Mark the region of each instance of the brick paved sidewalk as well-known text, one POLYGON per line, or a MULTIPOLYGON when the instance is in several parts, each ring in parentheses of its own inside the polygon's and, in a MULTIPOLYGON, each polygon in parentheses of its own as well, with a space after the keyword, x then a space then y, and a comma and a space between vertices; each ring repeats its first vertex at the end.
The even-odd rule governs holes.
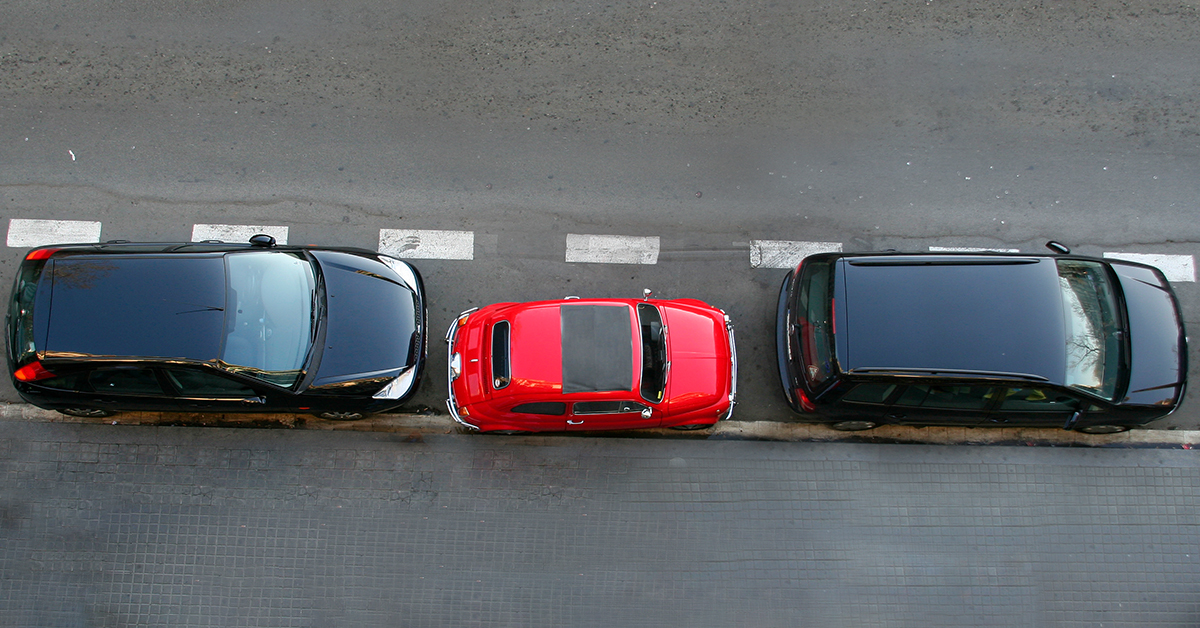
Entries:
POLYGON ((0 421, 0 626, 851 626, 1196 626, 1200 618, 1200 459, 1191 451, 1031 448, 449 435, 122 426, 0 421))

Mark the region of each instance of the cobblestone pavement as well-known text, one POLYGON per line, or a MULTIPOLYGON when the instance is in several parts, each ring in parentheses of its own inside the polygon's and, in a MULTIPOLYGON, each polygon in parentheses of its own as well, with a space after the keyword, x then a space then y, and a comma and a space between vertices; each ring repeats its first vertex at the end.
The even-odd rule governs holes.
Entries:
POLYGON ((1085 449, 484 436, 116 426, 0 421, 0 625, 7 626, 907 626, 1194 626, 1200 623, 1200 460, 1191 450, 1085 449))

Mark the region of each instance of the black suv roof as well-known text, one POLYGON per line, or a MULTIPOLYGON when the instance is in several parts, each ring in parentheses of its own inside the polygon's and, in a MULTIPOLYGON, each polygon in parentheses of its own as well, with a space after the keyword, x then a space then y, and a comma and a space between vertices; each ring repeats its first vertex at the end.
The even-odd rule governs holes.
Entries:
POLYGON ((225 298, 225 268, 220 254, 175 254, 158 256, 84 255, 54 259, 39 281, 35 311, 49 319, 39 327, 46 336, 36 340, 48 353, 105 356, 169 357, 211 361, 218 357, 223 333, 225 298))
POLYGON ((1063 380, 1066 342, 1057 274, 1053 258, 1035 256, 895 255, 842 256, 835 281, 836 326, 842 369, 858 372, 877 370, 960 371, 1017 374, 1054 381, 1063 380))

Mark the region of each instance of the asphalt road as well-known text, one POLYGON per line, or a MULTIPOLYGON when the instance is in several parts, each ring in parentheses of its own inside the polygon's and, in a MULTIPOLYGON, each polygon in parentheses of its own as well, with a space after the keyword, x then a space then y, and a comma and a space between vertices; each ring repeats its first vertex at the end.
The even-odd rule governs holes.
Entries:
MULTIPOLYGON (((476 236, 473 261, 418 260, 428 284, 433 327, 444 328, 459 311, 485 302, 576 296, 630 296, 648 286, 664 297, 699 297, 726 309, 738 325, 743 420, 791 420, 776 384, 771 311, 783 271, 750 267, 749 241, 775 239, 842 243, 847 250, 968 246, 1038 250, 1051 237, 1089 254, 1117 251, 1195 256, 1200 236, 1195 218, 1200 179, 1200 14, 1179 2, 1010 3, 538 2, 74 2, 64 5, 14 0, 0 10, 0 218, 100 221, 103 239, 189 240, 193 223, 287 225, 290 242, 376 247, 383 228, 471 230, 476 236), (570 233, 659 236, 663 249, 656 265, 568 264, 563 239, 570 233)), ((411 407, 441 408, 445 357, 434 350, 428 376, 411 407)), ((1155 426, 1196 429, 1200 422, 1192 391, 1180 412, 1155 426)), ((1195 329, 1200 295, 1193 281, 1177 284, 1188 324, 1195 329)), ((11 276, 22 249, 0 252, 0 275, 11 276)), ((0 399, 17 400, 6 383, 0 399)))

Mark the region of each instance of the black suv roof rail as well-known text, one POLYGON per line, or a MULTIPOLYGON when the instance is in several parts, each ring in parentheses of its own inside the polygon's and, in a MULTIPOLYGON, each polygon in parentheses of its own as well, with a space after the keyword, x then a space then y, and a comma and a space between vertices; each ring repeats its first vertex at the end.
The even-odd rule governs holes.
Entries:
POLYGON ((927 376, 947 376, 969 378, 1021 380, 1044 382, 1050 382, 1048 378, 1039 375, 1023 373, 982 371, 958 369, 932 369, 893 367, 860 367, 849 370, 847 374, 856 374, 860 375, 891 374, 914 377, 927 376))
POLYGON ((1038 263, 1040 258, 1025 256, 1010 256, 987 257, 968 254, 898 254, 875 257, 866 256, 862 257, 848 256, 848 263, 855 266, 907 266, 930 265, 1017 265, 1038 263))

